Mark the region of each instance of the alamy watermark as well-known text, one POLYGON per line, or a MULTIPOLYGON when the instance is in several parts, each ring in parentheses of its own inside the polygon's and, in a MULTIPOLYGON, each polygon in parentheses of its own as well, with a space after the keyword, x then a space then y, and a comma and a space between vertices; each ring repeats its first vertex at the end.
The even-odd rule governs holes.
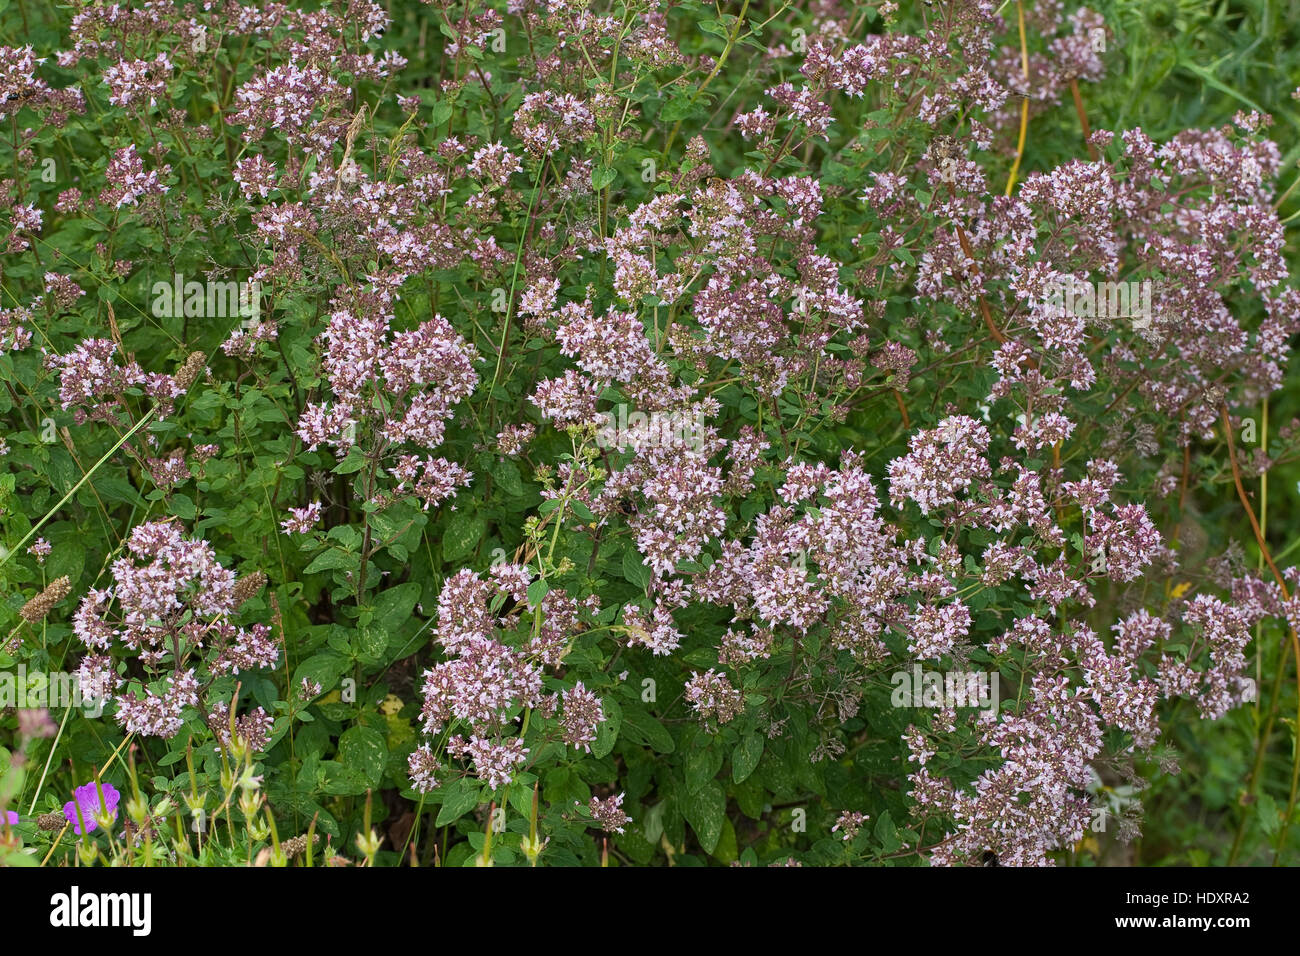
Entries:
POLYGON ((185 317, 190 318, 230 318, 239 317, 246 320, 246 324, 257 324, 261 314, 261 290, 259 281, 213 280, 186 280, 182 274, 176 272, 170 282, 162 280, 152 283, 152 315, 159 318, 185 317))
POLYGON ((88 717, 97 718, 103 714, 104 700, 83 696, 76 672, 62 672, 28 671, 25 664, 20 663, 14 671, 0 672, 0 710, 11 707, 19 709, 51 709, 74 708, 82 709, 88 717))
POLYGON ((706 428, 702 414, 689 414, 681 412, 651 412, 629 411, 627 404, 620 404, 615 408, 604 413, 604 423, 597 429, 596 440, 598 447, 609 449, 639 449, 645 447, 686 447, 696 451, 703 450, 706 428))
POLYGON ((1068 277, 1064 281, 1048 283, 1046 290, 1045 302, 1050 305, 1063 308, 1068 312, 1084 319, 1131 319, 1135 329, 1149 328, 1154 315, 1152 302, 1155 283, 1150 279, 1126 282, 1088 282, 1068 277))
POLYGON ((909 671, 897 671, 890 677, 895 689, 890 697, 893 707, 914 707, 941 708, 974 707, 986 712, 996 712, 998 706, 1000 676, 998 672, 970 671, 951 671, 944 673, 924 670, 917 664, 909 671))
POLYGON ((150 936, 152 896, 147 892, 81 892, 79 885, 72 885, 68 892, 51 895, 49 923, 54 928, 129 928, 135 937, 150 936))

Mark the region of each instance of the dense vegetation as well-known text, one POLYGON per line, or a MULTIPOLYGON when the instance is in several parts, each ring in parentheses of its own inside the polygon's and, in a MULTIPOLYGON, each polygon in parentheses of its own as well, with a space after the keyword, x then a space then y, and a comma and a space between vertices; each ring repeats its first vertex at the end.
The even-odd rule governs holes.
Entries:
POLYGON ((0 862, 18 865, 708 865, 1262 864, 1295 860, 1300 769, 1295 527, 1300 399, 1289 357, 1300 321, 1287 229, 1299 214, 1296 4, 1186 0, 872 3, 608 2, 54 3, 0 0, 0 614, 0 862))

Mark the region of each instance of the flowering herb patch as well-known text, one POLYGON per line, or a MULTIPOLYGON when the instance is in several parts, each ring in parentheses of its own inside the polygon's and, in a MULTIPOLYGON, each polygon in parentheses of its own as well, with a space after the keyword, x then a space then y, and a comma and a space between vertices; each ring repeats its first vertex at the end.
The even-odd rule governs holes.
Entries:
POLYGON ((1142 95, 1140 66, 1162 5, 952 2, 713 3, 607 0, 21 3, 0 5, 0 577, 5 619, 0 668, 24 674, 22 692, 0 703, 0 862, 54 865, 940 865, 1292 861, 1297 844, 1299 576, 1286 562, 1295 494, 1270 477, 1300 461, 1290 354, 1300 321, 1284 223, 1295 178, 1293 87, 1259 94, 1286 124, 1224 93, 1184 125, 1142 95))

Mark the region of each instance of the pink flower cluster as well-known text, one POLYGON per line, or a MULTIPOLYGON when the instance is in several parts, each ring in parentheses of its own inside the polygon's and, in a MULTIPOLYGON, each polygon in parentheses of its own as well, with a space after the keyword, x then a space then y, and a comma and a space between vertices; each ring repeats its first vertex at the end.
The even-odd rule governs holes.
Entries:
MULTIPOLYGON (((555 738, 574 748, 588 752, 605 717, 601 699, 579 682, 556 693, 545 692, 543 667, 558 666, 579 626, 579 607, 561 591, 551 590, 536 611, 540 624, 533 635, 517 647, 506 641, 512 618, 494 615, 489 607, 506 598, 522 603, 532 575, 520 565, 497 565, 489 581, 465 569, 448 579, 438 597, 435 639, 448 656, 423 673, 422 731, 436 737, 449 727, 466 731, 450 735, 440 749, 425 742, 410 756, 409 769, 415 789, 426 793, 448 777, 447 758, 463 759, 472 774, 493 789, 508 785, 532 751, 521 735, 522 711, 532 712, 526 726, 550 722, 555 738)), ((527 606, 517 602, 516 612, 527 606)))
POLYGON ((280 655, 267 627, 259 624, 246 629, 233 625, 228 618, 237 610, 236 575, 221 565, 208 542, 185 537, 175 523, 155 521, 135 527, 126 540, 127 553, 111 564, 112 586, 89 591, 73 616, 73 631, 90 652, 82 661, 78 677, 84 696, 117 702, 116 718, 129 732, 164 737, 174 736, 183 726, 182 709, 199 705, 200 686, 195 672, 201 668, 212 676, 273 666, 280 655), (118 676, 113 658, 107 653, 119 645, 136 655, 147 672, 157 677, 161 691, 118 676))

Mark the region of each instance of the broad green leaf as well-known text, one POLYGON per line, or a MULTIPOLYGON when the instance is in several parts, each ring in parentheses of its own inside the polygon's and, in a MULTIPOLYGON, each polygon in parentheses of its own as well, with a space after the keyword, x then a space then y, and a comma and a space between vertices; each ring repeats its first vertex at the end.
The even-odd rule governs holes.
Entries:
POLYGON ((762 756, 764 746, 763 737, 755 732, 744 735, 733 751, 732 759, 733 779, 736 783, 741 783, 750 776, 757 767, 762 756))
POLYGON ((725 813, 726 798, 722 786, 715 781, 710 781, 701 787, 687 790, 682 807, 683 814, 698 838, 703 849, 712 855, 721 835, 725 813))

